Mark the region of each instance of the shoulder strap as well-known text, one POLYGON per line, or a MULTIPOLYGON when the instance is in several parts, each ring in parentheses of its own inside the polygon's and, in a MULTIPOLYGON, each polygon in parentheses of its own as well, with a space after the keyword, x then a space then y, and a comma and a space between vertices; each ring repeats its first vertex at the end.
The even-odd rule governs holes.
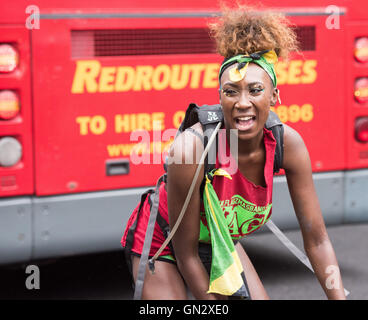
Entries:
POLYGON ((133 245, 134 239, 134 235, 141 212, 143 206, 146 200, 147 196, 148 196, 154 192, 154 190, 150 189, 149 189, 142 194, 138 210, 137 211, 137 215, 134 221, 134 222, 129 229, 127 233, 126 242, 126 246, 125 244, 124 251, 128 268, 131 274, 132 274, 131 254, 131 250, 133 245))
POLYGON ((214 105, 205 105, 199 106, 194 103, 190 103, 186 111, 185 116, 178 130, 179 134, 199 121, 202 125, 212 124, 216 124, 215 125, 219 122, 223 120, 222 108, 220 104, 214 105))
MULTIPOLYGON (((212 134, 218 123, 223 121, 223 117, 222 108, 220 104, 214 105, 207 105, 199 106, 194 103, 190 103, 185 113, 184 119, 178 129, 176 134, 175 139, 183 132, 188 129, 202 140, 205 149, 209 139, 212 135, 212 134), (204 134, 203 137, 197 132, 190 127, 199 122, 201 124, 202 128, 204 134)), ((207 166, 208 162, 214 163, 213 168, 216 160, 216 149, 214 146, 209 152, 210 158, 207 157, 204 164, 205 172, 208 172, 207 166)), ((164 166, 165 173, 167 171, 167 157, 164 166)))
MULTIPOLYGON (((215 105, 204 105, 200 107, 197 107, 196 111, 198 115, 198 120, 202 126, 203 134, 204 148, 206 148, 210 137, 211 137, 218 123, 223 122, 223 114, 221 104, 215 105)), ((216 143, 213 143, 210 147, 204 163, 204 169, 205 173, 207 173, 214 169, 216 164, 217 146, 217 134, 216 136, 216 143)))
MULTIPOLYGON (((223 123, 223 115, 222 108, 220 104, 212 105, 205 105, 199 106, 194 103, 190 103, 186 111, 185 116, 178 130, 175 138, 181 133, 188 129, 189 130, 201 139, 205 148, 216 127, 219 122, 223 123), (201 124, 203 132, 203 137, 199 135, 196 131, 191 128, 194 124, 199 122, 201 124)), ((217 143, 212 145, 204 162, 204 169, 206 173, 210 171, 215 167, 216 161, 216 147, 217 143)), ((164 169, 167 173, 167 164, 165 160, 164 169)))
POLYGON ((279 172, 282 167, 283 159, 284 144, 283 141, 284 131, 284 127, 281 121, 276 113, 270 110, 269 115, 269 116, 266 122, 265 127, 266 129, 271 130, 277 144, 276 145, 274 164, 274 170, 273 168, 274 173, 275 173, 279 172))
POLYGON ((147 263, 151 246, 153 233, 158 211, 159 203, 159 190, 161 183, 163 180, 164 174, 158 180, 155 187, 154 196, 147 227, 141 256, 138 268, 137 278, 135 284, 134 296, 134 300, 140 300, 142 295, 144 282, 147 263))

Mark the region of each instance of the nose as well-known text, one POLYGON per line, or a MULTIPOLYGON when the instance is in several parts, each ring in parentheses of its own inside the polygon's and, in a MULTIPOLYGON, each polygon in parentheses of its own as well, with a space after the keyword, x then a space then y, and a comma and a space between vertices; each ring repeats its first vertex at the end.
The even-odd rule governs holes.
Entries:
POLYGON ((249 95, 247 91, 246 90, 242 90, 240 93, 239 98, 236 104, 237 107, 240 108, 248 108, 252 106, 252 104, 249 98, 249 95))

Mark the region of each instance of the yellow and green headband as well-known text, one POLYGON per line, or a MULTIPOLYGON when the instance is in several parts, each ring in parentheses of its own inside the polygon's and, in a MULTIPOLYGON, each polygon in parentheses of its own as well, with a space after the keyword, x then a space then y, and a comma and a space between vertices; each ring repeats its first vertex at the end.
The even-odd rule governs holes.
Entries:
POLYGON ((278 60, 277 55, 274 50, 263 50, 265 51, 256 52, 249 55, 245 55, 241 54, 230 58, 225 60, 222 65, 219 72, 219 81, 224 71, 230 66, 236 63, 238 63, 237 67, 232 68, 229 72, 229 77, 231 81, 236 82, 241 80, 245 77, 245 73, 248 66, 250 62, 256 63, 265 70, 270 77, 272 81, 275 88, 277 87, 277 79, 275 71, 274 65, 278 60))

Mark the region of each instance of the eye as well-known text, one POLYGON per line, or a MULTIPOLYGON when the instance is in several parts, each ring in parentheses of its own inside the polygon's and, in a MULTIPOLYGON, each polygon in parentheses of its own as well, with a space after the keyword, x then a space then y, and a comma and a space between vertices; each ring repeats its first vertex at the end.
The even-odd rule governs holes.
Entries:
POLYGON ((225 88, 227 89, 222 89, 222 93, 223 92, 225 96, 229 97, 233 97, 237 95, 238 93, 237 91, 229 88, 225 88))
POLYGON ((251 94, 256 95, 264 91, 264 88, 251 88, 249 91, 251 94))

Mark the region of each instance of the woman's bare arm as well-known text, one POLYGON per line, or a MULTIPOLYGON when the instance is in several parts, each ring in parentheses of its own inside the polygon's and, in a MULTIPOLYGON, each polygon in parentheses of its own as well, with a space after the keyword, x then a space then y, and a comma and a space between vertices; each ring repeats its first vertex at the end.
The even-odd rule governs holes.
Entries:
MULTIPOLYGON (((198 254, 198 243, 200 227, 200 186, 204 175, 204 171, 202 167, 194 191, 184 216, 172 240, 178 267, 192 293, 196 299, 216 299, 220 298, 218 295, 206 293, 209 287, 209 278, 204 266, 201 261, 198 254)), ((171 230, 174 225, 180 213, 187 195, 198 165, 196 158, 199 158, 203 151, 203 145, 199 138, 188 132, 185 132, 175 140, 170 151, 167 188, 168 200, 169 223, 171 230)))
POLYGON ((336 256, 328 236, 315 189, 312 177, 312 170, 309 155, 306 147, 300 135, 293 129, 285 125, 284 144, 284 159, 283 163, 290 193, 296 215, 298 219, 303 237, 304 247, 319 281, 328 298, 331 299, 345 299, 343 286, 336 256), (334 277, 334 285, 331 287, 329 279, 330 276, 334 277))

